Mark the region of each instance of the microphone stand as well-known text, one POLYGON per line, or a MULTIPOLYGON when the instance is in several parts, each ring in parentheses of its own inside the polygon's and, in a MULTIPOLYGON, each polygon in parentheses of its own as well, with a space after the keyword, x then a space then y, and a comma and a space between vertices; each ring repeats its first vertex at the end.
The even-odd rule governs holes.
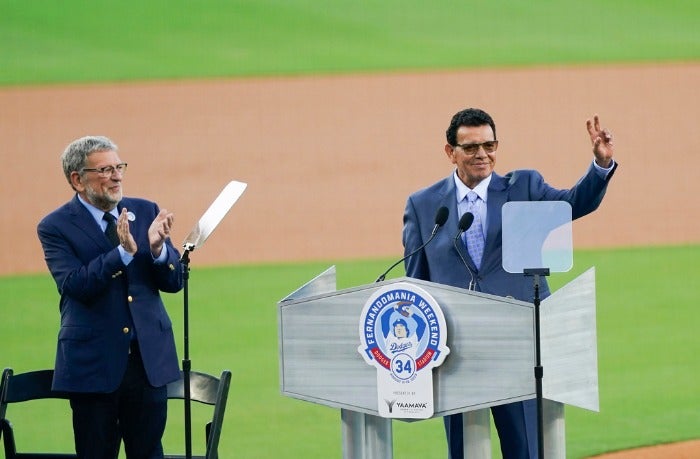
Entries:
POLYGON ((382 274, 374 281, 377 283, 385 280, 387 274, 395 267, 400 263, 412 256, 427 246, 427 244, 431 242, 437 233, 439 226, 436 225, 431 235, 427 241, 416 249, 396 262, 392 265, 382 274))
POLYGON ((476 286, 474 278, 474 274, 462 254, 462 252, 456 243, 463 233, 469 229, 473 222, 474 218, 473 214, 470 212, 465 212, 460 219, 458 225, 458 231, 453 240, 453 245, 458 254, 460 259, 470 275, 470 281, 468 286, 468 290, 475 290, 476 286))
POLYGON ((189 356, 189 276, 190 269, 189 264, 189 253, 195 249, 194 243, 186 243, 184 246, 184 251, 180 259, 182 267, 183 289, 183 302, 184 322, 183 326, 184 332, 184 354, 182 362, 183 373, 184 395, 185 438, 185 458, 192 459, 191 406, 191 393, 190 388, 191 362, 189 356))
POLYGON ((375 283, 377 283, 385 280, 387 274, 395 267, 400 263, 410 256, 417 252, 419 250, 423 248, 423 246, 422 245, 419 249, 404 257, 396 262, 392 265, 382 274, 375 280, 375 283))
POLYGON ((543 396, 543 390, 542 386, 543 370, 541 359, 540 320, 540 276, 548 276, 550 272, 549 268, 534 268, 523 270, 524 276, 533 276, 534 280, 534 297, 535 327, 535 344, 536 364, 534 368, 536 387, 537 413, 538 435, 538 455, 539 459, 544 459, 544 441, 543 396))
POLYGON ((453 245, 459 256, 459 257, 466 268, 470 275, 470 281, 468 285, 468 290, 474 291, 476 286, 474 279, 474 275, 469 267, 467 262, 457 245, 457 241, 460 237, 463 232, 464 231, 460 231, 454 239, 453 241, 453 245))
POLYGON ((438 209, 435 218, 435 225, 428 240, 416 249, 393 264, 382 274, 374 281, 377 283, 385 280, 386 275, 396 266, 403 261, 407 259, 426 247, 435 237, 438 230, 446 223, 449 213, 449 208, 443 206, 438 209))

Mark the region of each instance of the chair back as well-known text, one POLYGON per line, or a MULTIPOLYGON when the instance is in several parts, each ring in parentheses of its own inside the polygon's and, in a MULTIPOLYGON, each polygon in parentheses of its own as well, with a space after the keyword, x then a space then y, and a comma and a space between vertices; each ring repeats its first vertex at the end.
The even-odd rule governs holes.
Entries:
MULTIPOLYGON (((218 446, 221 434, 231 380, 231 374, 230 370, 224 370, 219 377, 190 370, 190 400, 196 402, 215 406, 211 421, 205 426, 206 454, 202 459, 218 459, 218 446)), ((185 399, 184 382, 184 372, 181 372, 180 379, 167 385, 168 399, 185 399)), ((184 456, 166 454, 164 459, 179 459, 184 456)))
MULTIPOLYGON (((11 368, 6 368, 3 372, 0 381, 0 437, 3 441, 6 459, 29 459, 33 458, 56 459, 77 459, 77 454, 49 453, 17 453, 12 425, 6 417, 8 404, 43 399, 69 399, 70 393, 52 391, 53 370, 48 369, 15 374, 11 368)), ((195 402, 206 404, 214 407, 212 418, 205 427, 206 449, 206 456, 193 456, 193 458, 210 459, 218 459, 218 447, 231 380, 231 374, 230 370, 224 370, 219 378, 208 374, 190 371, 190 399, 195 402)), ((167 385, 168 399, 185 399, 184 382, 184 375, 181 371, 180 379, 167 385)), ((183 458, 183 455, 165 455, 165 459, 183 458)))
POLYGON ((9 404, 44 399, 67 399, 69 394, 52 390, 53 370, 41 370, 28 372, 15 375, 11 368, 5 368, 0 379, 0 434, 3 442, 6 459, 32 459, 36 458, 51 459, 77 459, 77 455, 73 453, 31 453, 17 452, 12 424, 6 417, 7 409, 9 404))

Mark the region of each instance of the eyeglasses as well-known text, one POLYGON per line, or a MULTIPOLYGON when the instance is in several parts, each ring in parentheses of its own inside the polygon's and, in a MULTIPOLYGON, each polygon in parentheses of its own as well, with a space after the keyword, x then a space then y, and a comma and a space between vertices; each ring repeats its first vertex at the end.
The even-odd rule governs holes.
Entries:
POLYGON ((97 172, 98 176, 104 178, 109 178, 114 174, 115 170, 121 174, 125 173, 127 167, 127 163, 121 163, 113 166, 106 166, 99 168, 83 168, 80 172, 97 172))
POLYGON ((481 146, 486 153, 491 153, 495 152, 498 146, 498 140, 493 141, 487 141, 482 143, 464 144, 459 144, 454 146, 460 148, 467 154, 472 156, 477 154, 481 146))

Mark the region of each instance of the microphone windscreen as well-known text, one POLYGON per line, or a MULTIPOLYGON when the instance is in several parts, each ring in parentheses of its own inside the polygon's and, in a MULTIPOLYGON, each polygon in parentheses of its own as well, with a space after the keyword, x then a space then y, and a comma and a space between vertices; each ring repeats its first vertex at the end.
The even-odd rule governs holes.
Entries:
POLYGON ((463 214, 459 221, 458 227, 461 232, 467 231, 473 222, 474 218, 474 215, 470 212, 465 212, 467 213, 463 214))
POLYGON ((438 209, 438 210, 435 217, 435 224, 439 226, 443 226, 447 220, 449 215, 449 210, 447 207, 443 206, 438 209))

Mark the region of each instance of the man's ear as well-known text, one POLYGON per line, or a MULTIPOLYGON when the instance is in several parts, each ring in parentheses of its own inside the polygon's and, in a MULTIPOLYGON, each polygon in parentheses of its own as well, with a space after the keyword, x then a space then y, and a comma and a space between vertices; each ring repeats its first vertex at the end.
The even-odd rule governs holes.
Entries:
POLYGON ((454 152, 454 148, 452 145, 448 144, 446 144, 444 148, 446 154, 452 163, 455 163, 454 152))
POLYGON ((82 182, 82 176, 76 171, 72 171, 70 177, 71 185, 74 190, 78 192, 81 192, 85 190, 85 186, 82 182))

